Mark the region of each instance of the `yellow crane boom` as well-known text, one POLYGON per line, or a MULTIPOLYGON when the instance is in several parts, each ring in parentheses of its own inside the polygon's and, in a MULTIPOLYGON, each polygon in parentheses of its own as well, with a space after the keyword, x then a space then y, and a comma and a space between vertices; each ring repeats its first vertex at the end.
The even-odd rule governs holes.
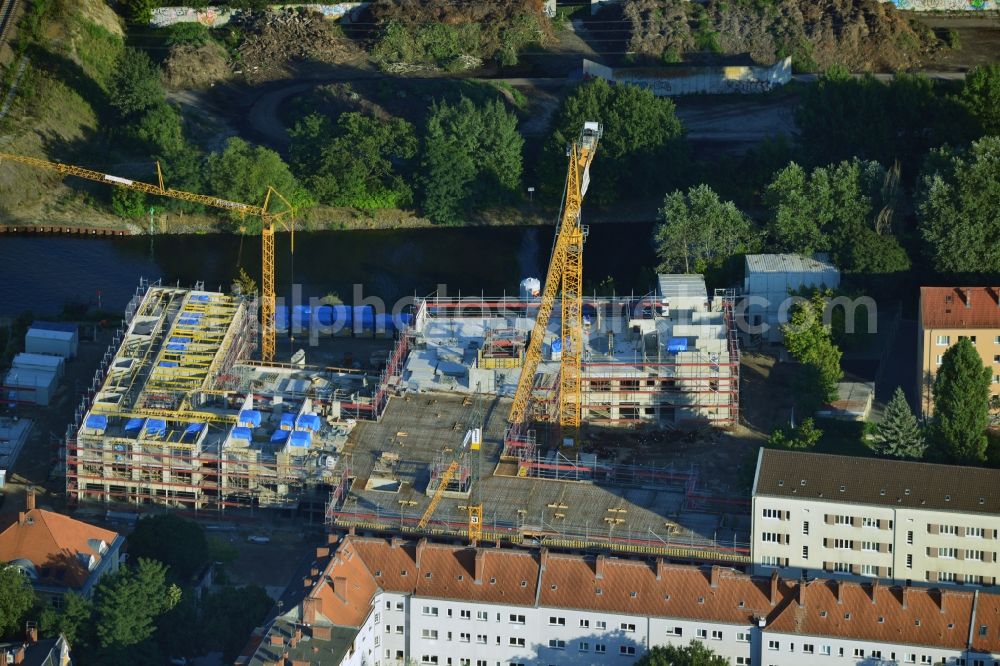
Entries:
POLYGON ((422 517, 417 526, 421 530, 425 528, 441 500, 448 485, 454 477, 459 468, 459 461, 456 457, 449 465, 440 480, 439 485, 422 517))
POLYGON ((67 164, 51 162, 37 158, 0 152, 0 161, 6 160, 114 186, 159 196, 191 202, 236 213, 242 217, 259 217, 262 222, 262 247, 261 356, 264 361, 273 361, 276 349, 276 330, 274 321, 276 304, 274 281, 274 238, 275 224, 279 223, 285 229, 294 233, 294 226, 291 221, 294 211, 288 201, 270 186, 262 206, 257 206, 165 187, 161 170, 157 162, 158 185, 111 175, 93 170, 67 164), (282 210, 270 211, 272 196, 277 197, 283 205, 282 210))
POLYGON ((582 343, 582 258, 585 230, 580 223, 580 213, 583 199, 589 183, 589 169, 602 133, 601 124, 594 122, 586 122, 579 138, 568 149, 569 162, 562 210, 542 295, 508 420, 514 427, 526 423, 535 374, 541 358, 542 344, 556 297, 561 287, 562 347, 559 405, 559 421, 561 426, 576 427, 580 426, 582 398, 581 375, 582 343))

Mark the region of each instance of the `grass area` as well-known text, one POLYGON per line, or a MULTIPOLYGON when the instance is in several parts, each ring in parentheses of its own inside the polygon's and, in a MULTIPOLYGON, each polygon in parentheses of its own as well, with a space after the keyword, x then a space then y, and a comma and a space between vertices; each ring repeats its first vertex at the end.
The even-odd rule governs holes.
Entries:
POLYGON ((827 419, 817 419, 816 426, 823 431, 823 436, 812 451, 816 453, 823 453, 839 455, 867 457, 874 457, 875 453, 865 442, 864 437, 866 424, 862 422, 843 421, 827 419))
POLYGON ((557 30, 561 30, 568 29, 574 18, 583 18, 589 16, 591 8, 590 4, 582 4, 578 5, 574 5, 557 7, 555 16, 553 19, 553 23, 557 30))

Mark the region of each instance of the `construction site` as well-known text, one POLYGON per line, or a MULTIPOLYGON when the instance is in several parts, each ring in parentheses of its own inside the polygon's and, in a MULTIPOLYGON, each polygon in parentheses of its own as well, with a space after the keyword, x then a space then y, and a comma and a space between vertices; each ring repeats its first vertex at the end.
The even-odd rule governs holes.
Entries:
MULTIPOLYGON (((523 279, 518 298, 452 299, 434 296, 415 300, 401 317, 341 306, 328 307, 327 318, 353 318, 353 336, 387 339, 377 370, 306 365, 304 350, 284 362, 275 361, 276 337, 290 308, 276 308, 272 262, 265 262, 263 297, 141 283, 66 435, 66 493, 70 502, 168 506, 216 515, 256 508, 283 509, 297 516, 322 517, 328 528, 407 533, 509 544, 609 550, 738 563, 748 561, 749 503, 745 495, 703 475, 696 464, 657 463, 657 432, 723 431, 738 423, 740 354, 733 313, 735 294, 722 290, 709 295, 702 275, 660 275, 654 293, 624 298, 582 297, 582 247, 588 231, 578 216, 601 126, 589 122, 572 150, 565 202, 546 280, 523 279), (253 360, 259 339, 261 360, 253 360)), ((344 327, 324 328, 324 310, 309 312, 310 341, 325 336, 327 344, 344 344, 344 327)), ((265 217, 264 248, 273 247, 273 222, 266 204, 254 212, 265 217)))

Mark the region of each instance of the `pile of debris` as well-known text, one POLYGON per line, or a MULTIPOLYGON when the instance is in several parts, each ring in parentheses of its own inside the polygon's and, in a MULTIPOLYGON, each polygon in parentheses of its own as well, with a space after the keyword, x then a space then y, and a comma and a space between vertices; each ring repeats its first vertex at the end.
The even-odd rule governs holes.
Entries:
POLYGON ((295 10, 244 13, 241 17, 239 26, 245 31, 245 40, 237 47, 238 57, 233 69, 251 81, 266 79, 283 72, 284 66, 294 60, 330 63, 343 63, 363 56, 363 52, 348 38, 343 35, 336 23, 325 19, 321 13, 295 10))

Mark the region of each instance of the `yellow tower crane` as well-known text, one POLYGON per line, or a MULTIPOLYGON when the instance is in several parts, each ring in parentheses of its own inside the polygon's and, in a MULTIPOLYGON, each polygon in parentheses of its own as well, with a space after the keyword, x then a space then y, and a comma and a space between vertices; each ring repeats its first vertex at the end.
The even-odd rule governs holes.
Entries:
POLYGON ((294 225, 292 219, 294 211, 290 203, 274 188, 269 187, 262 205, 256 206, 215 197, 166 188, 160 167, 157 162, 158 185, 132 180, 62 163, 55 163, 31 157, 0 152, 0 161, 6 160, 114 186, 159 196, 192 202, 238 214, 241 218, 258 217, 262 220, 262 250, 261 357, 263 361, 273 361, 276 348, 275 316, 276 300, 274 281, 274 236, 276 223, 292 233, 292 247, 294 251, 294 225), (284 205, 281 210, 273 211, 269 208, 274 196, 284 205))
POLYGON ((603 129, 598 122, 585 122, 579 139, 568 148, 569 163, 562 208, 543 292, 508 419, 512 427, 522 428, 529 419, 528 410, 536 371, 541 358, 542 344, 556 296, 560 294, 561 304, 562 349, 559 400, 559 422, 562 427, 578 428, 581 422, 582 400, 581 368, 583 344, 582 307, 582 259, 586 228, 580 224, 581 205, 589 183, 589 167, 595 154, 603 129))

